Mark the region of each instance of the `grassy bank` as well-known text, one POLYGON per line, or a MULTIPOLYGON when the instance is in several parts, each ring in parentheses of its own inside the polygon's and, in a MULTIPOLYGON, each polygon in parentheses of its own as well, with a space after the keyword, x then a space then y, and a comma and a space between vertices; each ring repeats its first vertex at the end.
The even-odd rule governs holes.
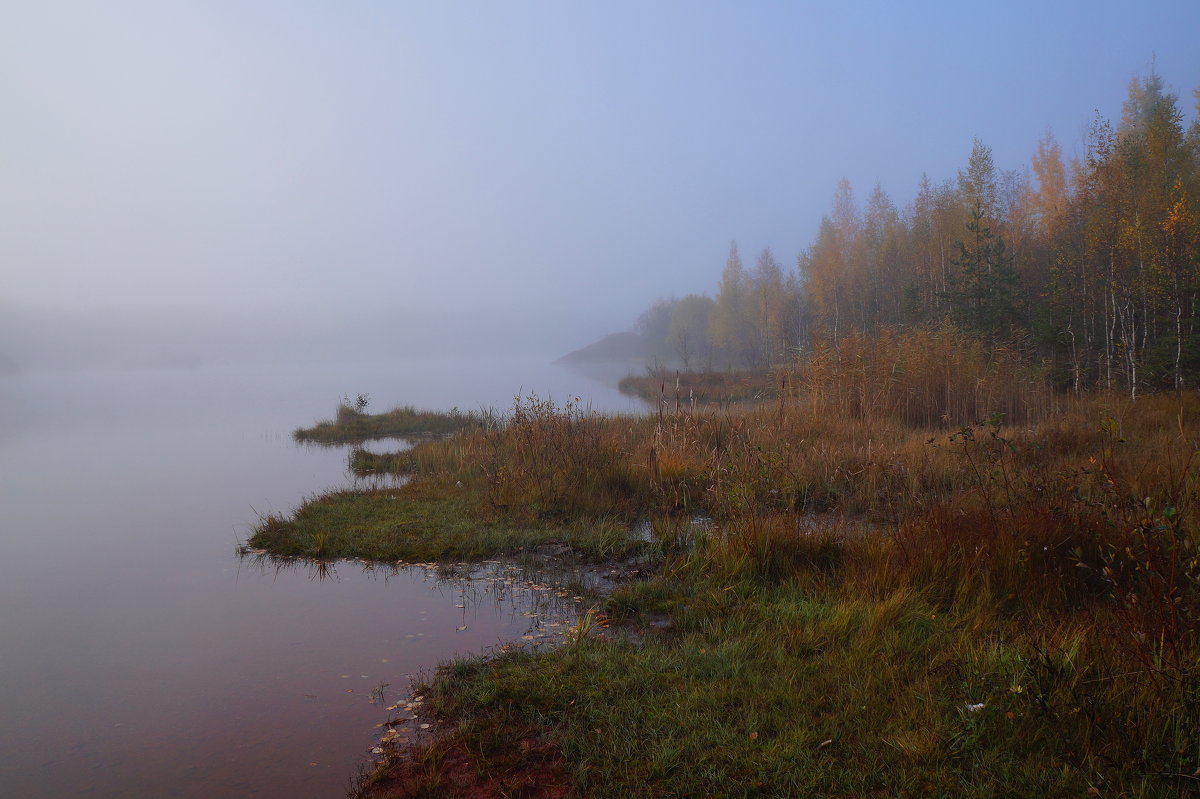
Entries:
MULTIPOLYGON (((431 714, 454 725, 422 753, 382 769, 365 795, 445 795, 468 771, 486 786, 519 786, 521 773, 539 773, 578 796, 1015 795, 1183 796, 1193 793, 1200 759, 1200 698, 1195 621, 1200 604, 1194 531, 1200 404, 1194 398, 1156 397, 1132 405, 1096 397, 1010 432, 999 420, 952 430, 915 429, 899 421, 822 421, 799 409, 762 408, 739 415, 681 414, 653 420, 579 422, 580 483, 603 461, 583 441, 641 443, 641 482, 610 481, 609 500, 550 491, 571 509, 637 499, 651 509, 663 563, 656 577, 620 587, 601 610, 614 622, 645 633, 635 640, 579 636, 576 643, 537 656, 519 652, 449 664, 424 688, 431 714), (688 524, 695 513, 712 514, 712 526, 688 524), (645 623, 664 614, 672 621, 665 630, 645 623), (654 478, 649 451, 661 453, 654 478)), ((470 475, 462 439, 411 452, 408 466, 470 475)), ((508 462, 529 497, 551 490, 553 468, 533 481, 513 449, 508 462)))
POLYGON ((385 561, 424 562, 450 560, 473 560, 500 554, 512 554, 550 543, 568 545, 572 550, 593 559, 628 557, 644 546, 628 536, 628 526, 603 519, 561 523, 493 514, 478 505, 463 486, 443 481, 419 480, 394 488, 333 491, 307 500, 289 516, 271 514, 260 519, 246 546, 278 555, 328 559, 357 557, 385 561))
MULTIPOLYGON (((573 795, 598 796, 1138 796, 1192 795, 1195 765, 1195 687, 1187 668, 1142 660, 1118 614, 1025 615, 988 590, 945 602, 938 586, 922 587, 878 576, 888 553, 865 546, 841 545, 838 563, 815 580, 812 567, 830 563, 826 553, 782 581, 749 578, 717 579, 696 564, 612 597, 610 611, 630 618, 646 607, 670 607, 675 627, 639 644, 591 639, 544 654, 507 653, 487 662, 463 661, 444 667, 426 690, 434 714, 457 722, 453 734, 432 747, 480 753, 471 766, 489 775, 498 763, 511 775, 519 759, 510 730, 550 731, 573 795)), ((433 768, 425 776, 434 794, 446 775, 433 768)))
POLYGON ((405 473, 412 481, 400 489, 316 498, 289 519, 265 519, 258 546, 307 554, 346 552, 380 558, 484 555, 559 540, 597 557, 643 546, 661 558, 655 576, 622 585, 598 609, 614 625, 600 637, 587 616, 564 647, 535 655, 517 651, 445 665, 421 690, 443 734, 414 752, 396 753, 363 785, 363 796, 451 795, 474 789, 495 795, 662 796, 928 795, 953 796, 1184 796, 1200 786, 1200 555, 1196 547, 1200 399, 1190 394, 1142 397, 1136 404, 1115 396, 1055 397, 1018 358, 932 334, 927 341, 880 341, 856 350, 852 339, 787 374, 786 389, 770 401, 745 406, 678 403, 646 417, 605 417, 525 399, 505 419, 385 456, 356 454, 359 467, 405 473), (648 520, 653 541, 631 545, 628 526, 648 520))

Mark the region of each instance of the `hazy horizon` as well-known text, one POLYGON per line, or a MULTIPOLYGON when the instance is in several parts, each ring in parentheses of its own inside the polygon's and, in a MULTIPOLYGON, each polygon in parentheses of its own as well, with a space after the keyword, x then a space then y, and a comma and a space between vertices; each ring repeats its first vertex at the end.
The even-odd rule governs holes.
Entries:
POLYGON ((450 358, 466 361, 483 357, 513 361, 549 363, 607 333, 603 320, 585 323, 569 311, 545 312, 535 319, 505 313, 502 309, 472 317, 473 324, 491 330, 487 336, 460 336, 462 323, 454 317, 404 309, 361 311, 339 309, 308 312, 298 317, 282 310, 259 312, 248 310, 212 312, 158 308, 121 309, 101 308, 69 311, 21 308, 0 304, 0 377, 7 371, 23 372, 44 369, 187 369, 214 366, 278 363, 365 362, 405 359, 450 358), (544 333, 548 326, 560 333, 549 339, 544 333))
POLYGON ((44 347, 56 320, 127 320, 114 325, 226 317, 269 340, 306 326, 362 336, 369 345, 424 336, 419 346, 449 351, 522 347, 556 356, 631 324, 658 297, 713 291, 732 239, 748 254, 769 246, 788 270, 811 243, 840 178, 847 177, 862 201, 877 181, 903 208, 925 174, 936 183, 954 178, 978 137, 992 149, 998 169, 1023 171, 1047 128, 1055 133, 1068 159, 1082 153, 1083 134, 1096 114, 1118 119, 1129 81, 1154 69, 1192 114, 1191 92, 1200 84, 1200 49, 1193 45, 1200 9, 1191 2, 1154 2, 1135 11, 1117 3, 1010 4, 986 9, 950 4, 832 6, 703 4, 509 5, 222 3, 12 4, 0 12, 0 97, 6 110, 0 161, 0 263, 4 264, 0 353, 21 362, 22 335, 44 347))

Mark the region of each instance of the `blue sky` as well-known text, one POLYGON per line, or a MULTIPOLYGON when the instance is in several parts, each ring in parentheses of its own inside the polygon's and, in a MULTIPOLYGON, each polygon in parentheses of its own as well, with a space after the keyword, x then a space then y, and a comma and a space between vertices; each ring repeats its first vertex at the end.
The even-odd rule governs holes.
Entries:
POLYGON ((9 3, 0 8, 0 265, 0 302, 27 306, 208 309, 407 308, 414 314, 546 315, 548 327, 575 318, 589 331, 621 328, 656 297, 713 289, 732 239, 749 258, 767 245, 789 266, 811 241, 840 177, 848 177, 862 200, 878 180, 901 207, 909 201, 923 172, 936 182, 955 177, 977 136, 992 148, 999 168, 1022 170, 1048 127, 1075 154, 1096 111, 1116 119, 1130 79, 1155 67, 1191 117, 1200 76, 1200 2, 988 3, 142 2, 9 3))

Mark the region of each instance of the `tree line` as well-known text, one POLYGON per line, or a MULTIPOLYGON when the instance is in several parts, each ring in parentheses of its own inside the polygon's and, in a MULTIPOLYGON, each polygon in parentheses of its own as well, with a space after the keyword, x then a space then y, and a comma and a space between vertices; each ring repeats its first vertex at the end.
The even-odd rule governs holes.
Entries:
POLYGON ((1187 125, 1178 99, 1156 74, 1133 79, 1117 125, 1097 114, 1087 135, 1084 156, 1067 162, 1051 132, 1038 145, 1027 170, 999 170, 987 145, 976 139, 966 166, 953 179, 937 184, 923 178, 910 205, 902 211, 877 184, 861 207, 848 181, 842 180, 812 244, 787 271, 766 248, 748 269, 732 244, 715 296, 695 295, 659 301, 639 318, 638 331, 653 351, 690 369, 763 368, 798 357, 815 347, 835 347, 846 335, 870 335, 932 325, 947 325, 987 343, 1023 347, 1063 388, 1118 388, 1134 395, 1147 386, 1180 388, 1200 382, 1200 96, 1196 91, 1197 120, 1187 125))

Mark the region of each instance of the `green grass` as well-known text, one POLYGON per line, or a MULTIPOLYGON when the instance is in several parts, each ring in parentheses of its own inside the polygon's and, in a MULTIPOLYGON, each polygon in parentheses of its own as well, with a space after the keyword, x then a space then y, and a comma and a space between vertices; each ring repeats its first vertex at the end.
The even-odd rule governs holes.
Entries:
MULTIPOLYGON (((1144 726, 1150 716, 1183 714, 1183 693, 1173 690, 1154 699, 1138 679, 1088 667, 1088 646, 1075 637, 1048 644, 1049 630, 1030 631, 1009 617, 992 614, 990 598, 947 609, 911 586, 863 586, 852 573, 798 571, 786 581, 746 576, 730 581, 715 578, 694 561, 651 581, 620 588, 607 605, 614 617, 635 620, 641 612, 671 609, 672 628, 637 641, 595 638, 535 655, 520 651, 446 664, 421 691, 430 699, 433 714, 456 721, 455 733, 432 746, 454 746, 481 753, 479 769, 487 770, 489 757, 513 767, 503 730, 548 729, 567 765, 574 795, 591 797, 660 796, 946 796, 1088 796, 1092 787, 1105 796, 1189 796, 1197 744, 1194 737, 1144 726)), ((847 556, 856 561, 871 557, 867 548, 847 556)), ((1194 714, 1182 722, 1193 732, 1194 714)))
POLYGON ((514 553, 550 542, 564 543, 583 556, 594 558, 623 557, 645 547, 631 538, 627 526, 600 519, 558 525, 536 521, 518 522, 481 513, 467 490, 454 484, 420 479, 396 488, 335 491, 308 499, 291 516, 271 515, 261 518, 246 546, 266 550, 272 554, 321 558, 357 557, 387 561, 428 562, 442 560, 469 560, 514 553))

